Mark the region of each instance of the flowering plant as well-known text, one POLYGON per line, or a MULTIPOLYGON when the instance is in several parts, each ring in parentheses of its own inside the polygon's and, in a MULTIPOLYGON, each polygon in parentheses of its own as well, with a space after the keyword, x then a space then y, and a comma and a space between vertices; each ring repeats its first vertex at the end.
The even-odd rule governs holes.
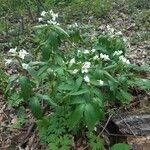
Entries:
MULTIPOLYGON (((132 99, 132 96, 129 92, 129 88, 134 87, 139 87, 145 90, 149 90, 150 81, 141 79, 135 71, 132 64, 130 62, 125 56, 126 49, 123 40, 117 37, 103 36, 98 37, 90 48, 76 48, 72 42, 79 41, 81 40, 81 36, 76 35, 71 32, 65 31, 56 23, 51 23, 44 26, 37 26, 34 28, 35 34, 35 41, 38 46, 35 52, 36 54, 33 60, 28 64, 21 63, 25 71, 19 75, 14 75, 10 77, 10 81, 6 91, 6 94, 9 90, 13 93, 15 91, 15 80, 20 87, 17 86, 17 96, 28 104, 31 111, 38 121, 40 131, 45 130, 45 136, 55 135, 62 136, 76 130, 81 130, 80 125, 83 125, 87 130, 93 131, 96 124, 103 120, 107 112, 104 111, 106 104, 112 105, 116 103, 125 105, 130 103, 132 99), (47 115, 44 114, 46 106, 48 106, 47 112, 51 109, 51 113, 47 115), (142 87, 137 81, 137 80, 142 81, 142 87), (62 44, 68 42, 67 46, 62 44), (79 40, 72 40, 77 38, 79 40), (14 83, 12 87, 10 86, 14 83)), ((16 48, 9 51, 13 57, 19 57, 22 62, 29 53, 24 50, 19 51, 19 53, 16 48)), ((58 17, 51 12, 50 13, 53 14, 52 20, 53 22, 58 17)), ((45 16, 48 12, 42 12, 41 16, 45 16)), ((47 143, 51 143, 50 137, 49 139, 45 140, 47 143)), ((78 26, 72 26, 72 28, 78 28, 78 26)), ((7 59, 6 64, 10 63, 7 59)))

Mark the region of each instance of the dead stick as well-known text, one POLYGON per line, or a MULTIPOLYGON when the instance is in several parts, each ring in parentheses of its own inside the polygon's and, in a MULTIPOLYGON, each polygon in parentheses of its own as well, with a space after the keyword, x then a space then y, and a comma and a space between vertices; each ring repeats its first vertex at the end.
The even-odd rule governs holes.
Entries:
POLYGON ((98 137, 101 136, 102 132, 103 133, 107 126, 110 120, 113 115, 112 113, 107 120, 107 121, 101 132, 99 133, 98 137))

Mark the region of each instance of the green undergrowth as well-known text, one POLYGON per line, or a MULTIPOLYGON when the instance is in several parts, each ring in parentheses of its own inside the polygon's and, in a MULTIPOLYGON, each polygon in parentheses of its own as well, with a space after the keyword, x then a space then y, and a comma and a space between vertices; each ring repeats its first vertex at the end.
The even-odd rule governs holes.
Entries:
MULTIPOLYGON (((129 105, 132 100, 132 96, 130 92, 132 88, 137 88, 146 91, 150 91, 150 80, 145 79, 141 76, 141 72, 149 72, 149 67, 139 66, 130 63, 130 61, 126 57, 126 46, 122 38, 112 31, 113 29, 109 28, 108 32, 94 38, 86 38, 90 41, 85 40, 80 31, 80 27, 76 23, 71 25, 64 30, 57 22, 57 15, 52 11, 48 12, 42 12, 43 20, 45 21, 49 21, 47 25, 41 24, 33 27, 32 41, 35 47, 27 51, 18 47, 10 49, 6 63, 8 64, 10 59, 14 61, 18 66, 18 73, 10 76, 5 93, 11 105, 17 107, 26 105, 30 110, 33 116, 36 120, 38 130, 41 143, 46 145, 48 149, 55 150, 59 149, 66 150, 78 144, 73 140, 75 135, 80 135, 86 141, 86 145, 92 149, 96 150, 98 149, 103 150, 105 143, 101 136, 97 136, 95 129, 97 125, 106 120, 106 116, 110 115, 111 109, 114 109, 116 105, 125 107, 129 105), (28 59, 29 55, 32 59, 28 59)), ((122 147, 126 150, 129 150, 129 146, 120 144, 111 148, 122 147)))

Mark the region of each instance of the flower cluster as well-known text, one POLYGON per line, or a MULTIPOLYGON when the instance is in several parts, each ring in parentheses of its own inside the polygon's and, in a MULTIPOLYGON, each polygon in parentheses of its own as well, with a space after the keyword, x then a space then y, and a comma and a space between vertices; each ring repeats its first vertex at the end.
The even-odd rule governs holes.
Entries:
MULTIPOLYGON (((16 48, 12 48, 7 52, 11 55, 10 56, 21 58, 19 59, 24 60, 27 55, 29 55, 29 54, 26 50, 22 49, 19 51, 17 51, 17 46, 16 48)), ((13 59, 5 59, 5 66, 7 66, 14 62, 13 59)), ((28 64, 23 63, 21 64, 23 69, 27 69, 28 65, 28 64)))
POLYGON ((54 13, 53 10, 48 11, 50 12, 42 11, 41 13, 41 17, 39 18, 38 19, 39 22, 41 22, 45 20, 45 18, 49 16, 50 14, 51 19, 46 22, 49 24, 58 25, 60 24, 56 22, 58 21, 56 21, 58 17, 58 13, 54 13))
POLYGON ((105 54, 101 53, 100 54, 100 58, 104 60, 105 61, 110 60, 109 56, 105 54))
POLYGON ((115 51, 113 54, 113 56, 119 56, 123 54, 123 52, 121 51, 115 51))
POLYGON ((68 25, 68 28, 77 28, 78 26, 79 25, 75 22, 74 24, 70 25, 68 25))
POLYGON ((81 73, 88 73, 88 69, 90 68, 91 64, 90 62, 87 62, 83 63, 83 65, 81 69, 81 73))
POLYGON ((119 60, 123 62, 125 64, 130 64, 130 61, 127 59, 122 55, 120 57, 119 55, 119 60))
POLYGON ((24 59, 26 55, 30 55, 29 54, 26 50, 22 49, 18 52, 17 51, 17 46, 16 48, 12 48, 7 52, 10 53, 11 56, 17 56, 22 59, 24 59))
POLYGON ((115 29, 114 28, 109 26, 108 24, 107 27, 107 34, 111 37, 122 36, 122 32, 121 31, 115 32, 115 29))
MULTIPOLYGON (((92 48, 94 49, 89 50, 85 49, 87 50, 78 50, 77 52, 77 56, 79 56, 79 54, 84 55, 90 56, 90 58, 93 57, 93 60, 106 61, 110 60, 109 56, 105 54, 101 53, 100 54, 99 56, 98 53, 94 53, 96 52, 96 49, 92 48)), ((90 61, 86 61, 82 63, 80 62, 77 63, 75 60, 75 58, 72 58, 69 62, 69 67, 70 67, 74 64, 81 64, 81 73, 84 74, 84 78, 83 76, 84 81, 88 83, 90 82, 90 78, 88 74, 89 72, 90 67, 91 69, 91 63, 90 61)), ((75 68, 74 68, 71 73, 74 74, 75 74, 80 70, 75 68)), ((97 80, 99 86, 100 85, 102 86, 104 83, 105 82, 101 80, 97 80)))

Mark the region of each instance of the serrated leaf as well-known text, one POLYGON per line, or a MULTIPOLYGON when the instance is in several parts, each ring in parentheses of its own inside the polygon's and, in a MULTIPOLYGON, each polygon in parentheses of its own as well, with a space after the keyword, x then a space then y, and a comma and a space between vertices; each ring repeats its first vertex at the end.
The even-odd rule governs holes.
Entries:
POLYGON ((36 93, 36 96, 46 101, 47 102, 51 105, 55 107, 58 106, 48 95, 44 95, 42 94, 36 93))
POLYGON ((58 88, 60 90, 69 91, 73 90, 74 87, 72 85, 63 83, 59 85, 58 88))
POLYGON ((47 64, 46 66, 45 64, 44 66, 40 68, 37 72, 37 77, 39 77, 44 73, 45 73, 48 68, 47 64))
POLYGON ((92 103, 87 103, 85 106, 84 116, 86 124, 89 130, 92 130, 94 127, 96 123, 100 118, 99 117, 99 113, 97 109, 96 109, 92 103))
POLYGON ((79 30, 73 30, 75 31, 71 31, 70 34, 69 32, 70 38, 73 42, 77 42, 82 41, 82 36, 81 38, 79 30))
POLYGON ((37 72, 34 68, 33 70, 33 67, 29 67, 28 69, 28 73, 35 79, 39 78, 37 76, 37 72))
POLYGON ((129 81, 130 86, 138 87, 139 88, 143 90, 150 90, 150 80, 148 79, 134 78, 134 80, 133 81, 129 81))
POLYGON ((35 118, 40 119, 42 118, 42 112, 41 108, 40 103, 37 97, 34 97, 30 100, 29 105, 30 109, 32 113, 35 118))
POLYGON ((80 75, 79 79, 78 77, 75 83, 75 87, 74 91, 78 91, 82 84, 83 79, 80 75))
POLYGON ((59 34, 65 37, 69 38, 69 34, 60 27, 56 25, 55 24, 53 29, 59 34))
POLYGON ((30 97, 32 93, 32 88, 30 80, 26 77, 25 76, 21 76, 19 79, 19 81, 21 88, 21 95, 26 102, 30 97))
POLYGON ((127 100, 131 100, 132 99, 132 95, 129 93, 123 90, 120 90, 121 93, 123 97, 127 100))
POLYGON ((114 145, 111 147, 111 150, 130 150, 131 149, 129 145, 123 143, 119 143, 114 145))
POLYGON ((79 91, 70 93, 67 95, 76 96, 80 95, 90 92, 86 89, 82 89, 79 91))
POLYGON ((69 119, 69 128, 71 129, 75 127, 79 122, 80 120, 83 116, 85 104, 81 104, 79 105, 78 105, 70 116, 69 119))
POLYGON ((5 94, 9 91, 11 87, 15 80, 16 81, 17 80, 19 76, 15 74, 15 75, 10 76, 8 80, 8 84, 5 91, 5 94))
POLYGON ((70 100, 70 104, 72 105, 81 104, 85 103, 85 99, 81 96, 77 96, 75 97, 70 100))

